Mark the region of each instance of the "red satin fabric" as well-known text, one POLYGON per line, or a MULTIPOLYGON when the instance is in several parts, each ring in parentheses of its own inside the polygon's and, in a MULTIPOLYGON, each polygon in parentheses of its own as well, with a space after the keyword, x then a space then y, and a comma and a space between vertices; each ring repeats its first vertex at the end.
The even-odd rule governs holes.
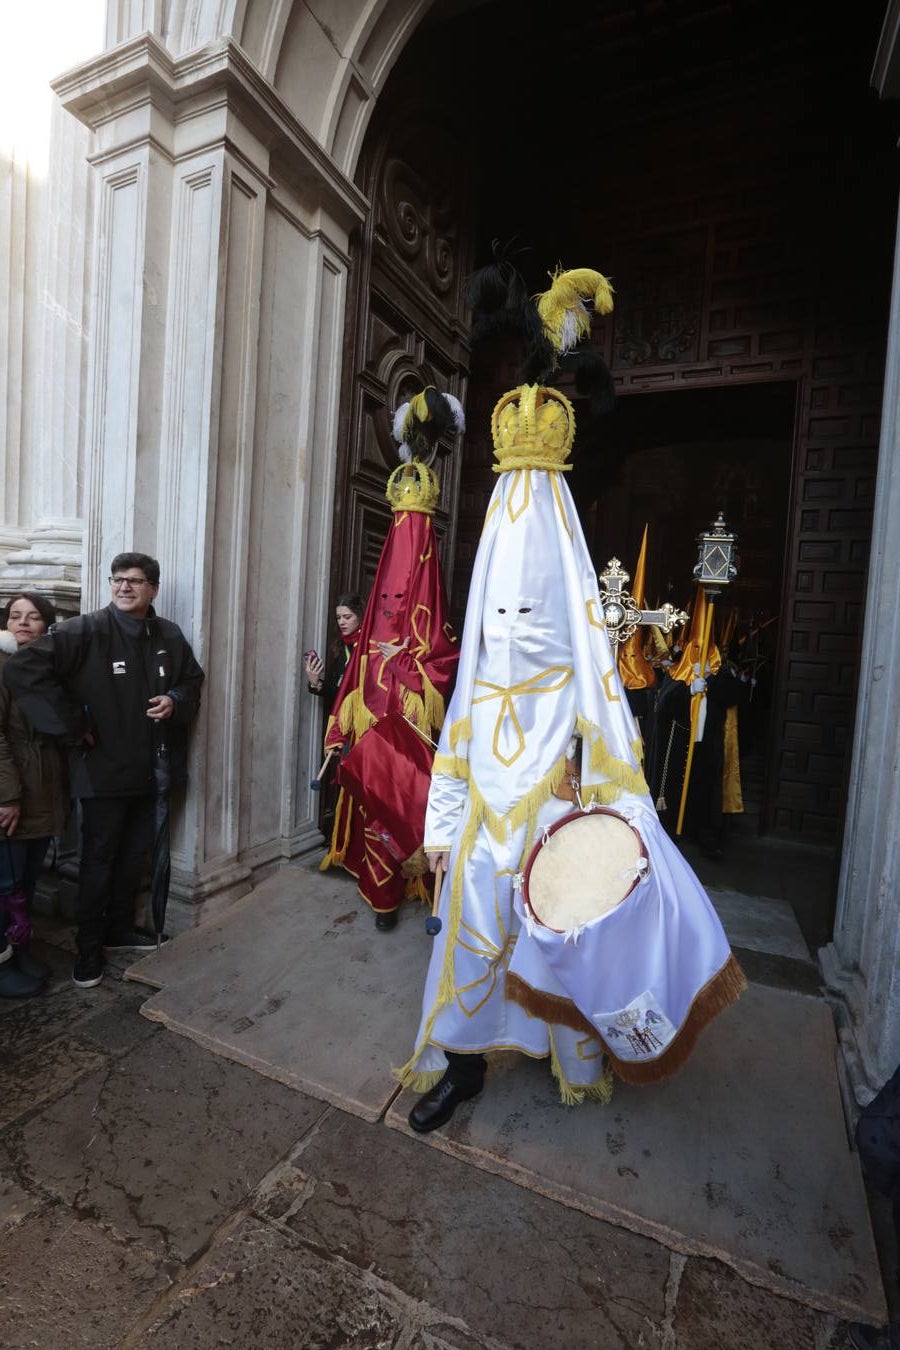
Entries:
MULTIPOLYGON (((325 747, 353 748, 356 738, 352 730, 344 733, 339 726, 342 705, 355 694, 375 720, 403 712, 405 692, 424 696, 426 678, 446 703, 458 662, 458 642, 448 622, 448 608, 431 516, 421 512, 397 512, 392 520, 354 650, 337 693, 326 733, 325 747), (408 638, 407 648, 389 659, 381 656, 377 643, 401 644, 408 638)), ((387 810, 384 803, 393 801, 393 811, 418 798, 421 768, 393 742, 382 751, 363 755, 366 770, 353 781, 353 796, 342 788, 330 850, 322 866, 341 865, 357 879, 362 897, 377 911, 396 909, 406 894, 428 899, 420 881, 403 878, 395 851, 400 846, 388 826, 377 828, 378 813, 387 810), (394 850, 386 843, 385 834, 390 836, 394 850)), ((416 812, 412 832, 400 830, 411 855, 422 842, 424 808, 416 812)), ((422 727, 428 737, 436 738, 437 727, 422 727)))
POLYGON ((433 755, 433 750, 399 713, 389 713, 361 737, 341 763, 339 770, 339 782, 357 800, 365 803, 367 819, 370 830, 382 839, 396 860, 401 862, 415 852, 422 842, 433 755))
POLYGON ((346 669, 334 703, 326 737, 326 749, 346 740, 337 723, 342 703, 354 690, 360 690, 367 710, 376 718, 401 709, 404 690, 423 693, 422 671, 446 700, 454 677, 459 653, 458 642, 448 622, 448 608, 431 516, 421 512, 399 512, 394 514, 359 631, 359 639, 346 669), (378 652, 378 642, 401 644, 408 637, 408 649, 389 659, 378 652))

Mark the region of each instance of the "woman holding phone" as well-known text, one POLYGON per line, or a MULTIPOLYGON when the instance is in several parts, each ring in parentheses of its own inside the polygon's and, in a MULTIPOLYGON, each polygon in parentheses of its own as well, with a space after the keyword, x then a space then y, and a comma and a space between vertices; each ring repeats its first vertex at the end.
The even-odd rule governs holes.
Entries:
POLYGON ((345 593, 338 597, 335 613, 339 636, 329 649, 327 666, 313 648, 304 655, 310 694, 326 698, 329 707, 333 702, 351 654, 358 638, 364 607, 361 597, 353 593, 345 593))

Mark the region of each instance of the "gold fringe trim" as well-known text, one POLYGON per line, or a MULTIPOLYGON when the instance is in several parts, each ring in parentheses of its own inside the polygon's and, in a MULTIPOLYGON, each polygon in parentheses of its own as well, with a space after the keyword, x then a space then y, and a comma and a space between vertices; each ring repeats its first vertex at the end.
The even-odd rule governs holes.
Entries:
POLYGON ((469 777, 469 766, 467 761, 455 756, 436 754, 433 761, 432 772, 467 781, 469 777))
POLYGON ((427 734, 433 728, 441 731, 445 715, 445 701, 430 680, 419 662, 415 663, 423 680, 423 690, 421 694, 407 688, 404 689, 402 697, 404 715, 427 734))
POLYGON ((576 719, 576 734, 586 740, 590 747, 590 767, 593 772, 602 773, 609 781, 603 784, 586 785, 582 792, 583 800, 586 794, 604 805, 612 804, 623 792, 646 795, 649 789, 640 766, 642 753, 640 739, 633 742, 632 751, 637 767, 613 755, 607 747, 602 731, 598 726, 579 715, 576 719))
POLYGON ((535 989, 515 973, 507 972, 505 984, 505 997, 520 1006, 530 1016, 544 1021, 550 1025, 556 1024, 577 1032, 590 1035, 596 1040, 600 1040, 596 1027, 582 1014, 571 1000, 535 989))
POLYGON ((363 657, 361 661, 359 686, 348 694, 342 702, 337 715, 338 725, 345 738, 351 734, 357 742, 365 732, 376 723, 377 719, 365 705, 363 694, 367 657, 363 657))
POLYGON ((449 733, 449 743, 451 750, 455 750, 460 740, 470 741, 472 736, 472 726, 470 717, 466 716, 453 724, 449 733))
POLYGON ((720 1013, 737 1000, 747 987, 746 977, 732 953, 724 965, 696 995, 684 1023, 668 1047, 658 1058, 648 1061, 620 1061, 598 1034, 597 1030, 571 1001, 533 988, 515 974, 507 973, 505 987, 506 997, 523 1008, 530 1016, 580 1032, 586 1032, 604 1043, 612 1071, 624 1082, 637 1085, 661 1081, 673 1075, 682 1067, 691 1054, 701 1031, 720 1013))
POLYGON ((687 1017, 676 1036, 661 1056, 650 1062, 626 1062, 618 1060, 613 1053, 609 1052, 610 1063, 613 1070, 622 1081, 639 1085, 660 1081, 673 1075, 684 1065, 693 1050, 700 1032, 720 1013, 737 1000, 747 987, 747 979, 732 953, 721 969, 695 996, 687 1017))
POLYGON ((404 1087, 410 1088, 419 1093, 429 1092, 444 1076, 444 1070, 437 1070, 425 1072, 408 1071, 405 1065, 404 1068, 392 1070, 392 1076, 398 1079, 404 1087))
POLYGON ((440 731, 444 723, 446 712, 445 700, 430 680, 425 671, 420 668, 423 679, 426 726, 440 731))
POLYGON ((613 1077, 609 1068, 605 1067, 601 1078, 595 1083, 586 1085, 571 1083, 566 1077, 559 1059, 552 1028, 548 1028, 549 1036, 551 1069, 559 1090, 562 1103, 567 1106, 575 1106, 583 1104, 586 1100, 599 1101, 603 1106, 610 1103, 613 1093, 613 1077))
POLYGON ((564 753, 546 776, 532 788, 504 815, 498 815, 482 797, 474 780, 470 780, 470 795, 473 815, 479 824, 484 823, 497 842, 502 842, 524 824, 526 828, 523 858, 530 852, 536 827, 537 816, 541 807, 555 795, 565 776, 566 770, 566 759, 564 753))
POLYGON ((319 865, 320 872, 324 872, 333 866, 342 866, 350 840, 352 818, 355 804, 352 798, 341 788, 337 799, 332 835, 327 853, 319 865), (342 822, 342 810, 346 821, 342 842, 337 841, 342 822))
POLYGON ((430 907, 431 903, 431 898, 427 890, 424 882, 422 876, 415 876, 406 879, 406 886, 404 892, 404 898, 408 900, 417 901, 426 904, 430 907))

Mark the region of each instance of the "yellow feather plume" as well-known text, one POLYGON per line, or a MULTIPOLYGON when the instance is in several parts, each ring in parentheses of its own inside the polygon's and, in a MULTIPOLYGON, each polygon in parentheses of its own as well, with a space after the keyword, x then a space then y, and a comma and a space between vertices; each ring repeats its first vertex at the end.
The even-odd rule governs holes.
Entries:
POLYGON ((567 351, 590 332, 590 316, 582 301, 592 299, 595 311, 601 315, 609 314, 613 308, 613 289, 608 279, 593 269, 582 268, 565 271, 558 269, 551 277, 551 287, 537 297, 537 307, 545 332, 557 351, 567 351))
POLYGON ((426 390, 424 389, 410 400, 409 408, 403 422, 401 436, 406 440, 416 422, 424 423, 430 420, 430 414, 426 398, 426 390))

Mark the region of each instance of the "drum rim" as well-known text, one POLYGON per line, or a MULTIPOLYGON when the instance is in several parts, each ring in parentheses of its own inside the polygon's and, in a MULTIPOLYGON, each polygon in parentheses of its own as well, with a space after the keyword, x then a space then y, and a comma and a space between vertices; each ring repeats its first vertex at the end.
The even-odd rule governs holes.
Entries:
MULTIPOLYGON (((590 808, 576 809, 542 829, 541 836, 535 843, 530 852, 522 877, 522 897, 524 906, 534 922, 549 932, 564 934, 567 930, 554 928, 542 920, 534 910, 530 902, 528 892, 528 884, 533 864, 549 838, 561 828, 577 819, 600 815, 612 816, 622 821, 632 832, 636 838, 639 846, 639 855, 649 863, 649 857, 642 837, 633 824, 620 812, 608 806, 597 805, 590 808)), ((637 875, 628 890, 615 908, 624 903, 634 891, 642 878, 637 875)), ((601 914, 600 919, 608 916, 601 914)))

